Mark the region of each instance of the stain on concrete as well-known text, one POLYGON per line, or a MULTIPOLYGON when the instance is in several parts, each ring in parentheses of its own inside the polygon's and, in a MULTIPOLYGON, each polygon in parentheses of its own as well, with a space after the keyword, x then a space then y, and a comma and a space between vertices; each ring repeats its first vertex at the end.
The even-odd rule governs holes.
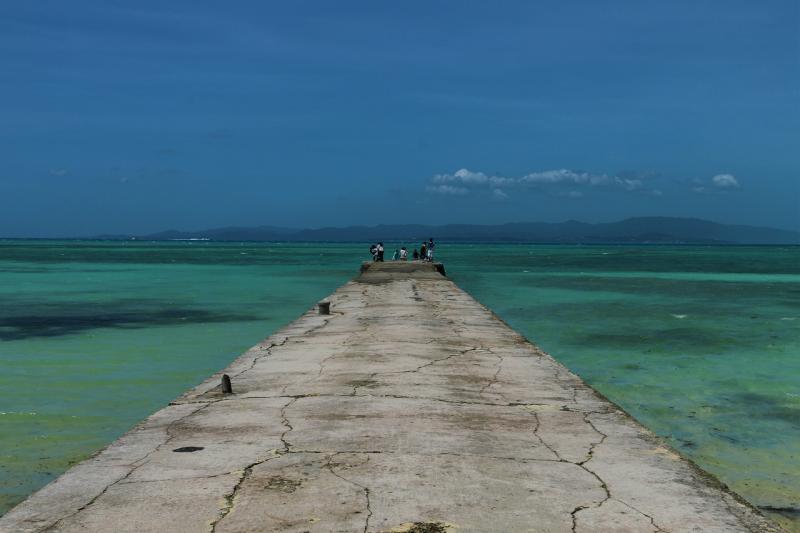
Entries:
POLYGON ((298 480, 294 480, 279 476, 270 477, 264 488, 268 490, 277 490, 286 493, 294 493, 302 484, 302 482, 298 480))

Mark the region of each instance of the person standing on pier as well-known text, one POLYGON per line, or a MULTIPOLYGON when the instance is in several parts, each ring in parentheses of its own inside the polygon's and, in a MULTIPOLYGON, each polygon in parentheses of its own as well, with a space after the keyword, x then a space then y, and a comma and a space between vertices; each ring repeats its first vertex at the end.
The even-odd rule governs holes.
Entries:
POLYGON ((384 260, 384 246, 382 242, 379 242, 377 246, 377 256, 376 261, 381 262, 385 261, 384 260))
POLYGON ((429 262, 433 262, 434 251, 435 245, 433 238, 430 238, 427 247, 427 259, 429 262))
POLYGON ((427 246, 425 242, 423 241, 420 248, 420 259, 424 261, 426 260, 427 256, 427 246))

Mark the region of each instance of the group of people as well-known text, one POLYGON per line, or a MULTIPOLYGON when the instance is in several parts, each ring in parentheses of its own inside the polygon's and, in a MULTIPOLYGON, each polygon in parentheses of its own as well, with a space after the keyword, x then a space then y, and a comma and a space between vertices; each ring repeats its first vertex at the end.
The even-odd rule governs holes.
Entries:
MULTIPOLYGON (((435 245, 433 238, 431 238, 426 242, 423 241, 419 249, 415 248, 412 253, 412 260, 419 260, 432 262, 433 260, 435 245)), ((384 246, 382 242, 370 245, 370 252, 375 262, 384 262, 384 246)), ((395 261, 408 261, 409 252, 407 248, 404 246, 395 250, 391 260, 395 261)))

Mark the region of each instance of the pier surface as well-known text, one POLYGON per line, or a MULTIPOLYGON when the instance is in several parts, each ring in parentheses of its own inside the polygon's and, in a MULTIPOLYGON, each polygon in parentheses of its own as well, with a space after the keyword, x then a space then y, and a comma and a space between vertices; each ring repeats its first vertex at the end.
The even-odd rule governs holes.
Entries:
POLYGON ((153 415, 101 452, 78 465, 0 518, 0 531, 231 532, 274 531, 301 532, 429 532, 776 531, 759 513, 662 443, 659 439, 505 324, 427 263, 385 263, 369 265, 362 275, 330 295, 331 315, 310 312, 245 353, 223 372, 231 377, 233 394, 222 394, 219 373, 153 415))

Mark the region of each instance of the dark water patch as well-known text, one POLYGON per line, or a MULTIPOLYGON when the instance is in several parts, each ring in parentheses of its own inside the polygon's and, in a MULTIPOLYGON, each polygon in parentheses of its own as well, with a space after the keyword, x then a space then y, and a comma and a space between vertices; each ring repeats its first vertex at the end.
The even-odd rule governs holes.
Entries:
POLYGON ((684 302, 652 303, 641 300, 578 301, 504 309, 500 307, 496 310, 517 328, 528 329, 532 324, 541 331, 534 338, 547 334, 551 336, 556 332, 558 341, 579 349, 614 348, 634 348, 643 353, 668 351, 672 353, 700 353, 707 355, 732 348, 751 349, 756 353, 763 353, 766 341, 780 343, 791 342, 800 326, 800 321, 780 321, 781 316, 796 316, 793 312, 773 307, 762 307, 763 313, 754 315, 751 301, 732 302, 723 300, 718 302, 698 302, 688 299, 684 302))
POLYGON ((0 340, 13 341, 33 338, 54 337, 77 334, 89 330, 101 328, 134 329, 157 326, 189 324, 252 321, 264 318, 253 315, 230 313, 220 313, 186 307, 176 307, 155 309, 121 310, 110 305, 101 306, 83 306, 81 311, 69 312, 61 314, 23 314, 0 317, 0 340))
POLYGON ((667 351, 671 353, 688 353, 697 352, 698 348, 719 350, 731 346, 739 346, 738 342, 729 333, 717 332, 706 329, 685 327, 653 330, 643 330, 639 327, 640 333, 605 332, 577 333, 568 337, 564 340, 571 345, 593 349, 638 349, 643 353, 667 351))
POLYGON ((787 422, 794 425, 800 424, 800 408, 792 406, 780 400, 773 396, 750 392, 745 392, 735 394, 734 403, 746 405, 756 416, 787 422))
MULTIPOLYGON (((0 266, 0 274, 40 274, 55 273, 62 274, 66 272, 64 268, 55 266, 51 267, 38 266, 36 267, 6 267, 0 266)), ((129 272, 136 272, 138 269, 128 268, 114 268, 113 270, 106 268, 72 268, 66 271, 70 274, 100 273, 103 274, 115 274, 129 272)))
POLYGON ((486 266, 485 271, 507 272, 522 268, 533 271, 555 272, 579 272, 602 271, 622 272, 637 271, 667 272, 768 273, 800 273, 800 265, 796 263, 797 250, 792 248, 772 247, 732 247, 724 246, 702 247, 680 246, 560 246, 527 245, 523 246, 488 246, 481 252, 492 258, 491 264, 486 266))
POLYGON ((60 272, 62 269, 55 267, 0 267, 0 274, 36 274, 45 273, 60 272))
POLYGON ((710 280, 672 279, 642 277, 620 277, 596 275, 578 276, 568 276, 528 275, 519 277, 517 284, 522 286, 540 289, 558 289, 574 291, 610 292, 640 296, 645 294, 658 297, 666 297, 691 298, 695 300, 724 301, 729 305, 737 299, 762 299, 772 303, 779 297, 785 300, 792 306, 798 306, 798 300, 791 298, 792 293, 800 295, 798 285, 790 282, 774 283, 710 280))
POLYGON ((3 260, 36 264, 98 263, 107 264, 172 264, 228 266, 246 266, 261 265, 273 267, 284 265, 318 265, 321 269, 333 262, 341 263, 344 258, 353 257, 354 265, 367 257, 361 248, 354 245, 304 244, 287 245, 272 243, 150 242, 109 242, 105 243, 91 242, 28 242, 24 243, 0 243, 0 256, 3 260))
POLYGON ((775 513, 794 520, 800 520, 800 507, 780 506, 762 505, 758 506, 760 510, 771 513, 775 513))

